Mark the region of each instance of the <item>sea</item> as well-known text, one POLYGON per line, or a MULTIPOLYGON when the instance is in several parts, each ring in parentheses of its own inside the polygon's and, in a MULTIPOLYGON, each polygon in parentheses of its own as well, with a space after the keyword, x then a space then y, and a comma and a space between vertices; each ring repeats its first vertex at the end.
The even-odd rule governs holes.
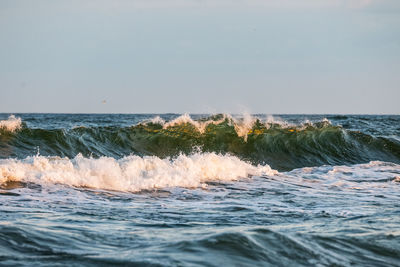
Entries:
POLYGON ((400 266, 400 115, 283 115, 249 114, 4 114, 0 115, 0 265, 5 266, 297 266, 400 266))

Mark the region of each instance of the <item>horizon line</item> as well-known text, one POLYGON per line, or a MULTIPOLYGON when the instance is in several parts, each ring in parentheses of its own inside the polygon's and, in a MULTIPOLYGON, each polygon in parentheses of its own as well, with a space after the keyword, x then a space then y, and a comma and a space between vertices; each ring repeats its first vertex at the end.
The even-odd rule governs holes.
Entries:
POLYGON ((343 116, 352 115, 376 115, 399 116, 400 114, 390 113, 276 113, 244 112, 239 113, 235 112, 231 113, 227 112, 204 113, 188 112, 157 112, 153 113, 145 112, 127 113, 113 112, 109 113, 105 112, 0 112, 0 114, 43 114, 76 115, 182 115, 186 114, 191 115, 214 115, 219 114, 242 115, 246 114, 253 115, 339 115, 343 116))

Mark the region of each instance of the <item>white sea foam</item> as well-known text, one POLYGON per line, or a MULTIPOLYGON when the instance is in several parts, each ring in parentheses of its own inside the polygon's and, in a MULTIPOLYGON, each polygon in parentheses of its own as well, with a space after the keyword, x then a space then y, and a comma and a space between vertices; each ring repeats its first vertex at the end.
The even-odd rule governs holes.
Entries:
POLYGON ((306 167, 293 170, 287 173, 288 177, 294 177, 298 179, 303 183, 317 183, 323 186, 332 186, 340 188, 341 190, 348 189, 363 189, 367 190, 375 188, 380 188, 393 186, 393 184, 400 181, 398 174, 400 173, 400 165, 394 163, 379 161, 372 161, 368 163, 346 166, 331 166, 327 165, 316 167, 306 167))
POLYGON ((6 130, 12 132, 13 132, 20 129, 22 126, 22 122, 21 118, 18 118, 11 114, 7 120, 1 120, 0 123, 0 129, 6 130))
POLYGON ((165 123, 165 121, 159 116, 157 116, 150 120, 151 123, 156 124, 164 125, 165 123))
POLYGON ((0 184, 8 181, 31 182, 41 184, 63 184, 71 186, 135 192, 140 190, 173 187, 199 187, 210 181, 232 181, 254 175, 273 175, 278 173, 267 165, 254 166, 241 160, 237 157, 212 153, 199 153, 188 156, 182 155, 174 159, 163 159, 153 156, 142 157, 136 156, 129 156, 118 160, 108 157, 103 157, 98 159, 88 158, 78 155, 73 159, 54 157, 34 156, 22 160, 10 159, 0 160, 0 184))

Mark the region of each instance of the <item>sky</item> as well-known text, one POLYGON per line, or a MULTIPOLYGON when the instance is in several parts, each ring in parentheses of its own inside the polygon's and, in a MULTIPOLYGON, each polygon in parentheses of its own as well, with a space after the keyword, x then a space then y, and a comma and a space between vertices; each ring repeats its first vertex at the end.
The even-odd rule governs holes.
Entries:
POLYGON ((400 114, 400 1, 396 0, 163 0, 98 0, 42 1, 0 0, 0 112, 10 113, 25 112, 72 113, 256 113, 275 114, 307 113, 332 114, 400 114))

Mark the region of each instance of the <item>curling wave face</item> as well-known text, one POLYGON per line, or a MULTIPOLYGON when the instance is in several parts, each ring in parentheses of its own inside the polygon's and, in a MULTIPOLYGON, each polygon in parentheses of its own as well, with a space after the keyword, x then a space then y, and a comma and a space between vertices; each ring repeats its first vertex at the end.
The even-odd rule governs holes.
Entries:
POLYGON ((101 126, 85 125, 69 127, 37 128, 22 126, 20 120, 14 117, 11 121, 19 121, 19 129, 14 127, 15 132, 0 135, 0 158, 16 157, 21 159, 36 154, 39 150, 41 155, 67 157, 72 158, 80 153, 85 156, 98 158, 104 156, 116 158, 122 158, 129 155, 148 156, 156 156, 162 158, 176 157, 182 154, 189 155, 197 152, 233 155, 252 164, 269 164, 272 168, 283 171, 308 166, 354 164, 378 160, 400 163, 400 141, 397 136, 389 135, 378 135, 353 129, 347 129, 340 125, 333 124, 327 119, 321 119, 312 121, 289 122, 268 117, 261 118, 254 116, 235 117, 223 114, 194 119, 186 114, 176 117, 165 119, 158 116, 145 118, 132 126, 105 125, 101 126))

